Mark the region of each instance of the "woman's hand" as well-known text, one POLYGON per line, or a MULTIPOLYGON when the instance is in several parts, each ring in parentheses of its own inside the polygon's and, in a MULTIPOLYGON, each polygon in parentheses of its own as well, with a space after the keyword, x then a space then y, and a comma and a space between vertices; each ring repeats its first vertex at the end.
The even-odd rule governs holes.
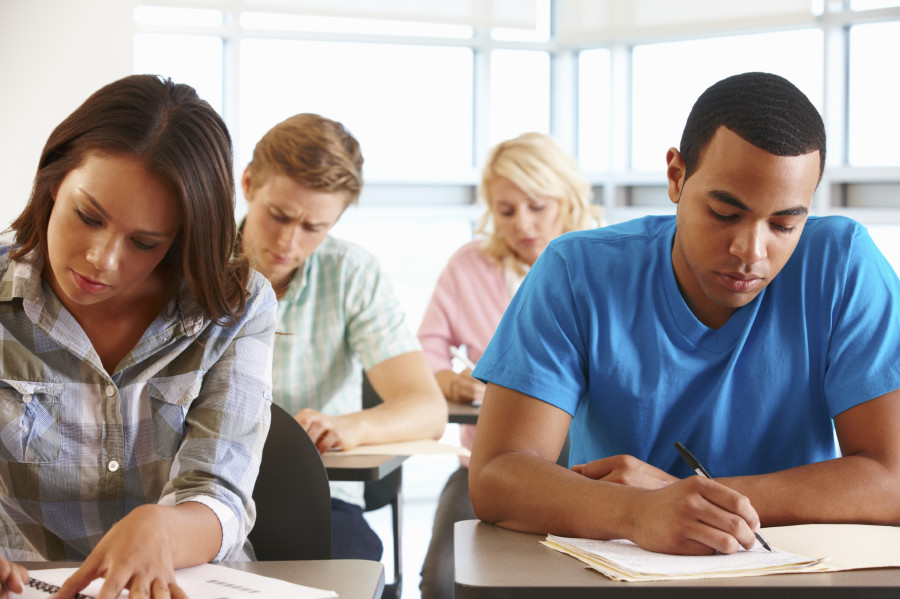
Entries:
POLYGON ((451 401, 467 404, 482 402, 486 385, 471 376, 472 370, 468 369, 462 372, 456 373, 451 370, 443 371, 435 376, 446 398, 451 401))
MULTIPOLYGON (((174 558, 182 543, 170 533, 177 507, 145 505, 135 509, 111 528, 88 556, 82 565, 61 587, 53 599, 70 599, 97 577, 105 579, 96 599, 116 599, 124 589, 129 589, 129 597, 136 599, 186 599, 187 595, 176 583, 174 558)), ((206 509, 200 503, 195 505, 206 509)))
POLYGON ((24 592, 24 585, 30 579, 27 570, 18 564, 9 561, 0 556, 0 599, 7 599, 11 593, 19 594, 24 592))

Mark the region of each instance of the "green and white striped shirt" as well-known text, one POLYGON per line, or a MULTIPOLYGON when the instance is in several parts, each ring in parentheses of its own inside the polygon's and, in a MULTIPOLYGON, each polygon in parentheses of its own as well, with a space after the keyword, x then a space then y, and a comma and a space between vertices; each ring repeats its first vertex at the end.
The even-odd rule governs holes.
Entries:
MULTIPOLYGON (((273 370, 273 400, 293 415, 305 408, 311 408, 328 415, 338 415, 360 411, 362 407, 362 371, 401 354, 422 349, 406 323, 404 314, 389 282, 374 256, 359 246, 329 236, 305 262, 295 275, 287 291, 278 304, 273 370)), ((331 482, 332 497, 362 506, 364 502, 362 482, 331 482)))

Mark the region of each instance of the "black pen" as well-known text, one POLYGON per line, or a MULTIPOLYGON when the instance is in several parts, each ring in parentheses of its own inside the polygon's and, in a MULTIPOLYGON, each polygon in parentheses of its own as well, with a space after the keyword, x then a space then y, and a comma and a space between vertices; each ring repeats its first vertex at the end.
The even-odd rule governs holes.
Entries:
MULTIPOLYGON (((675 446, 680 455, 697 474, 706 478, 712 480, 712 476, 684 445, 679 442, 675 442, 675 446)), ((755 535, 764 548, 771 552, 772 550, 767 542, 758 531, 755 531, 755 535)))

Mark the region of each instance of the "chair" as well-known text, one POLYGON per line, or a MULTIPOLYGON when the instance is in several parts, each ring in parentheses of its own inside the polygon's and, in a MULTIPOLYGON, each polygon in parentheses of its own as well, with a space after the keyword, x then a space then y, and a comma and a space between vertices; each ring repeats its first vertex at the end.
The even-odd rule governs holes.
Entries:
POLYGON ((259 473, 253 493, 257 513, 256 522, 249 536, 258 560, 293 560, 332 559, 331 505, 328 478, 320 455, 313 442, 299 423, 284 408, 271 404, 271 426, 264 446, 259 473))
MULTIPOLYGON (((402 534, 401 519, 402 497, 401 491, 402 483, 402 466, 380 480, 366 482, 364 494, 365 500, 364 511, 373 511, 390 504, 392 512, 393 551, 394 571, 393 582, 385 585, 381 599, 400 599, 402 590, 402 557, 401 544, 402 534)), ((370 383, 367 377, 364 373, 363 382, 362 404, 364 409, 373 407, 383 402, 370 383)))

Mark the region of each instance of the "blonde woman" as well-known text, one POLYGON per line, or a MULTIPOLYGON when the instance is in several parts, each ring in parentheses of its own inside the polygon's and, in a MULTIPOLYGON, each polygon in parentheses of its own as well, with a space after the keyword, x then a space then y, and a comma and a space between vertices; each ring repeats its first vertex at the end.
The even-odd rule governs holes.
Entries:
MULTIPOLYGON (((527 133, 503 142, 492 149, 484 168, 479 193, 488 206, 477 230, 487 236, 465 244, 450 259, 439 279, 418 332, 427 360, 444 395, 449 400, 464 403, 481 402, 485 385, 471 377, 471 370, 453 371, 450 347, 464 347, 470 361, 477 361, 489 341, 507 306, 530 268, 550 241, 565 232, 588 228, 598 224, 598 209, 590 203, 592 189, 579 170, 573 157, 562 149, 551 137, 538 133, 527 133)), ((455 521, 475 518, 468 494, 468 460, 463 458, 459 469, 451 475, 440 497, 431 540, 423 567, 420 587, 423 599, 453 596, 452 526, 455 521)), ((463 425, 460 438, 464 446, 471 449, 475 425, 463 425)))

